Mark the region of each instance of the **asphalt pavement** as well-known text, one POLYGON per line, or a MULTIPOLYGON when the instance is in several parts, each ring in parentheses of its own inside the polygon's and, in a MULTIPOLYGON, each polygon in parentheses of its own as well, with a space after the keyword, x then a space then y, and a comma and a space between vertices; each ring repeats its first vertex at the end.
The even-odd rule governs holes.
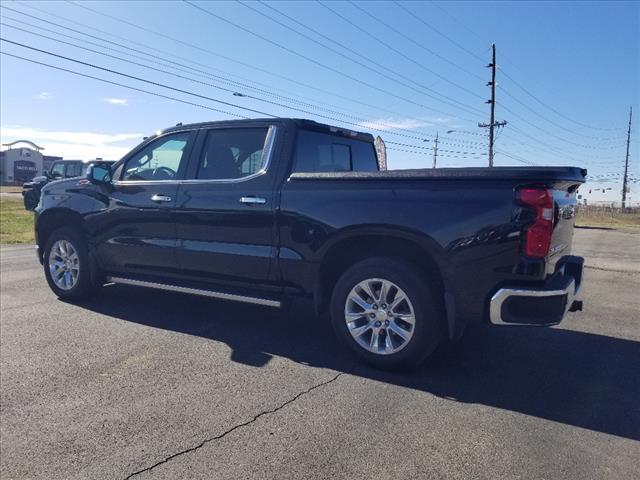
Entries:
POLYGON ((0 478, 5 479, 324 479, 446 478, 451 479, 640 479, 640 233, 578 228, 573 252, 587 256, 583 294, 585 311, 570 314, 560 326, 544 329, 483 327, 471 328, 460 343, 442 350, 427 365, 411 373, 383 373, 360 365, 336 345, 328 325, 300 307, 282 311, 124 286, 106 286, 94 300, 75 305, 57 300, 48 288, 31 246, 0 246, 0 478))

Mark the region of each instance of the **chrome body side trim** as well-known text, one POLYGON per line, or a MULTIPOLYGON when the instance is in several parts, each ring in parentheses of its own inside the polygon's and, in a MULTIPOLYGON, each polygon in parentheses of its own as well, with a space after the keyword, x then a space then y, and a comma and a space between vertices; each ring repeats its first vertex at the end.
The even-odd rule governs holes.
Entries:
MULTIPOLYGON (((542 326, 543 324, 512 323, 503 321, 502 316, 502 307, 505 301, 512 296, 529 297, 536 297, 541 298, 545 297, 566 296, 566 301, 565 310, 563 315, 567 313, 576 297, 578 296, 579 290, 576 286, 575 280, 572 279, 568 286, 564 289, 552 290, 533 289, 521 288, 501 288, 493 295, 490 301, 490 322, 495 325, 529 325, 542 326)), ((552 322, 547 325, 557 324, 552 322)))
POLYGON ((279 301, 233 294, 179 286, 165 284, 154 282, 118 277, 107 277, 107 282, 111 283, 130 285, 157 289, 190 294, 238 302, 255 304, 277 308, 281 308, 281 302, 279 301))

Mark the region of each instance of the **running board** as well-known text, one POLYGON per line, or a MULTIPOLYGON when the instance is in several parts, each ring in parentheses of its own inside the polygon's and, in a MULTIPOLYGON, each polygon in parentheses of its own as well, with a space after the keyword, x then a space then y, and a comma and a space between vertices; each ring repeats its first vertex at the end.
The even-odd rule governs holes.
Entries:
POLYGON ((197 295, 231 301, 255 304, 277 308, 281 308, 281 302, 274 300, 213 291, 172 285, 153 282, 126 278, 118 277, 107 277, 107 282, 112 283, 130 285, 157 289, 197 295))

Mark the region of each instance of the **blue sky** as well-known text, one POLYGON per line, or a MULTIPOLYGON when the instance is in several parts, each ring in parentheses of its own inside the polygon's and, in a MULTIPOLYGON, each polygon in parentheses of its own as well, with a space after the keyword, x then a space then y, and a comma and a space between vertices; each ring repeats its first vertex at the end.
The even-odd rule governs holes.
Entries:
MULTIPOLYGON (((199 94, 275 115, 305 117, 380 134, 387 142, 391 168, 430 167, 432 139, 437 130, 441 136, 439 166, 477 166, 486 164, 486 138, 476 122, 488 122, 488 92, 490 44, 496 42, 499 63, 496 118, 510 122, 497 138, 496 165, 522 165, 523 160, 543 165, 580 164, 595 174, 619 172, 623 161, 628 110, 632 104, 640 122, 640 4, 636 2, 424 2, 325 2, 272 2, 268 3, 206 2, 195 4, 237 25, 232 25, 183 2, 85 2, 92 9, 131 23, 123 23, 68 2, 3 2, 1 37, 199 94), (14 26, 198 80, 205 85, 19 31, 14 26), (262 16, 257 10, 334 49, 328 49, 262 16), (233 91, 302 109, 308 114, 246 97, 233 96, 233 91), (338 120, 315 117, 315 112, 338 120), (303 28, 302 23, 325 37, 303 28), (286 51, 265 38, 295 52, 286 51)), ((176 123, 232 118, 225 114, 72 75, 2 55, 1 62, 1 119, 2 143, 24 137, 46 146, 46 153, 72 157, 119 157, 148 133, 176 123)), ((101 71, 2 42, 2 51, 253 118, 260 115, 101 71)), ((637 141, 632 144, 632 172, 639 173, 637 141)))

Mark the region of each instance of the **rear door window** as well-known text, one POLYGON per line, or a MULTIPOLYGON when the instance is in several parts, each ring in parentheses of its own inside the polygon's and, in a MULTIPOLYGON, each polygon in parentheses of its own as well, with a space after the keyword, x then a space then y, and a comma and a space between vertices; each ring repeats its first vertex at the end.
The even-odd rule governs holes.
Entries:
POLYGON ((298 134, 295 153, 294 172, 330 172, 353 171, 378 171, 376 154, 372 143, 350 138, 318 132, 301 130, 298 134))
POLYGON ((66 169, 66 177, 68 178, 81 176, 82 172, 82 163, 80 162, 75 162, 67 164, 66 169))
POLYGON ((203 180, 230 180, 243 178, 257 173, 264 168, 265 157, 264 152, 269 128, 245 128, 213 129, 208 131, 195 179, 203 180))

